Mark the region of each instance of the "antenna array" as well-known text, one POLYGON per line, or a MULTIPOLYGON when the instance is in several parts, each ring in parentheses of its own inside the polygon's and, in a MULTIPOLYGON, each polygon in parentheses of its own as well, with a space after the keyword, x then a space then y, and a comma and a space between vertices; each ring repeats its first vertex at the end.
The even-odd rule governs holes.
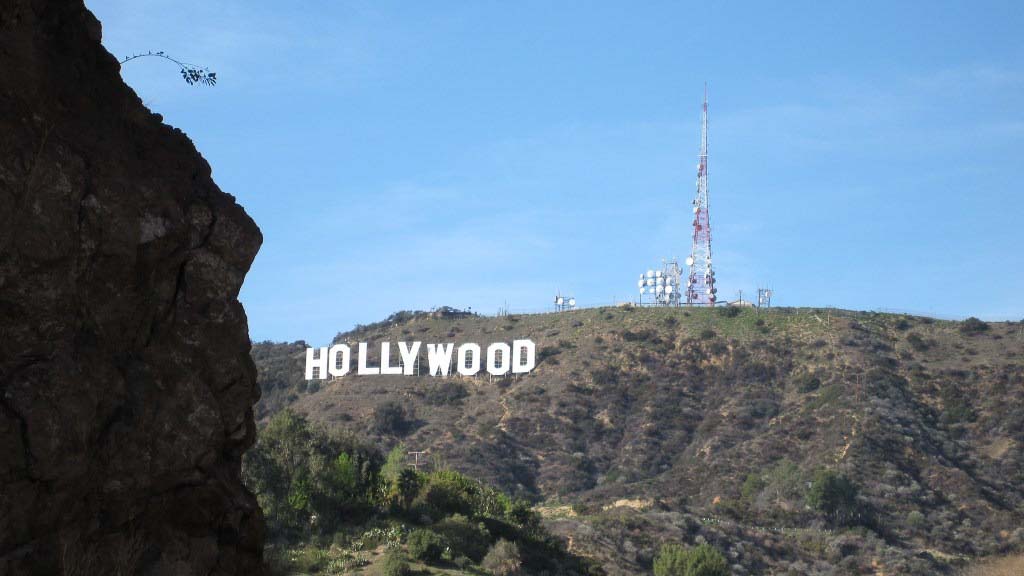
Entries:
POLYGON ((554 298, 555 309, 559 311, 573 310, 576 306, 576 299, 571 296, 562 296, 559 291, 554 298))
POLYGON ((708 113, 707 88, 705 84, 705 90, 702 117, 701 141, 696 185, 697 190, 692 209, 693 213, 693 227, 691 255, 685 260, 690 270, 686 286, 686 303, 690 305, 703 305, 714 306, 717 298, 717 293, 711 255, 711 231, 709 213, 708 182, 708 113))
POLYGON ((682 271, 677 262, 675 259, 663 262, 663 268, 659 270, 647 270, 646 273, 641 274, 637 284, 640 294, 640 303, 668 306, 678 306, 681 302, 681 293, 682 271))

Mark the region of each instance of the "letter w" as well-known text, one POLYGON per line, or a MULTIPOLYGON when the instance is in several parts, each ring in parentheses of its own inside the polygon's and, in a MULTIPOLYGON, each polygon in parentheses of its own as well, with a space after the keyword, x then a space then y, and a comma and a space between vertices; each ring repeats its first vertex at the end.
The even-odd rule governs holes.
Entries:
POLYGON ((431 376, 441 375, 442 376, 448 376, 450 370, 452 354, 454 349, 454 344, 450 343, 446 345, 440 344, 427 344, 429 372, 431 376))

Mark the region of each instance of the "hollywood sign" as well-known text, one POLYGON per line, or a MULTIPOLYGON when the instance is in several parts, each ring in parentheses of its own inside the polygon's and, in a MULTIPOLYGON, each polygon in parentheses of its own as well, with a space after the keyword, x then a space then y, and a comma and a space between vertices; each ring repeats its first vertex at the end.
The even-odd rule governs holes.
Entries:
MULTIPOLYGON (((398 355, 396 363, 392 364, 391 343, 385 342, 381 343, 380 361, 378 366, 369 365, 368 346, 365 342, 358 343, 355 375, 402 375, 409 376, 419 373, 421 349, 426 349, 428 375, 446 377, 453 375, 452 366, 454 358, 456 371, 461 376, 475 376, 483 369, 490 375, 500 376, 530 372, 536 365, 535 343, 531 340, 515 340, 510 344, 500 342, 491 344, 483 351, 479 345, 472 343, 463 343, 456 348, 452 343, 423 345, 419 342, 397 342, 398 355)), ((329 376, 340 377, 351 372, 352 349, 346 344, 336 344, 330 347, 306 348, 305 380, 325 379, 329 376)))

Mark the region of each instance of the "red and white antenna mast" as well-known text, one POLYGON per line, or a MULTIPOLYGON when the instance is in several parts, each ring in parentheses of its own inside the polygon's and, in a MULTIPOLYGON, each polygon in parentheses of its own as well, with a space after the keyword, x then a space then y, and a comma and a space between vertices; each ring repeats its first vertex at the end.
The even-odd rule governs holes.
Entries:
POLYGON ((697 190, 692 209, 693 213, 693 234, 691 255, 686 259, 686 264, 690 268, 686 292, 686 300, 688 305, 706 305, 711 306, 715 305, 717 291, 712 267, 711 246, 711 231, 709 213, 708 188, 708 113, 707 86, 705 83, 700 150, 696 185, 697 190))

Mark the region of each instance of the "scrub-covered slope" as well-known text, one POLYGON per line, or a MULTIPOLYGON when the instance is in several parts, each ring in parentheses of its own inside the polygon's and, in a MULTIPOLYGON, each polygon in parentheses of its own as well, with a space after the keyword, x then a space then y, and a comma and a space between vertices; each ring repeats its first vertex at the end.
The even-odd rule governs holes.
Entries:
POLYGON ((260 415, 289 405, 332 427, 350 431, 389 446, 401 440, 410 450, 429 451, 453 467, 534 499, 575 550, 602 559, 612 574, 647 571, 660 542, 709 540, 726 552, 737 574, 949 573, 972 557, 1004 554, 1024 545, 1024 335, 1020 323, 947 322, 907 316, 806 309, 739 310, 605 308, 553 314, 493 318, 407 315, 339 336, 339 341, 372 343, 405 341, 489 343, 529 337, 537 343, 539 364, 533 372, 517 379, 347 376, 335 381, 303 381, 304 344, 259 344, 254 349, 265 399, 260 415))

